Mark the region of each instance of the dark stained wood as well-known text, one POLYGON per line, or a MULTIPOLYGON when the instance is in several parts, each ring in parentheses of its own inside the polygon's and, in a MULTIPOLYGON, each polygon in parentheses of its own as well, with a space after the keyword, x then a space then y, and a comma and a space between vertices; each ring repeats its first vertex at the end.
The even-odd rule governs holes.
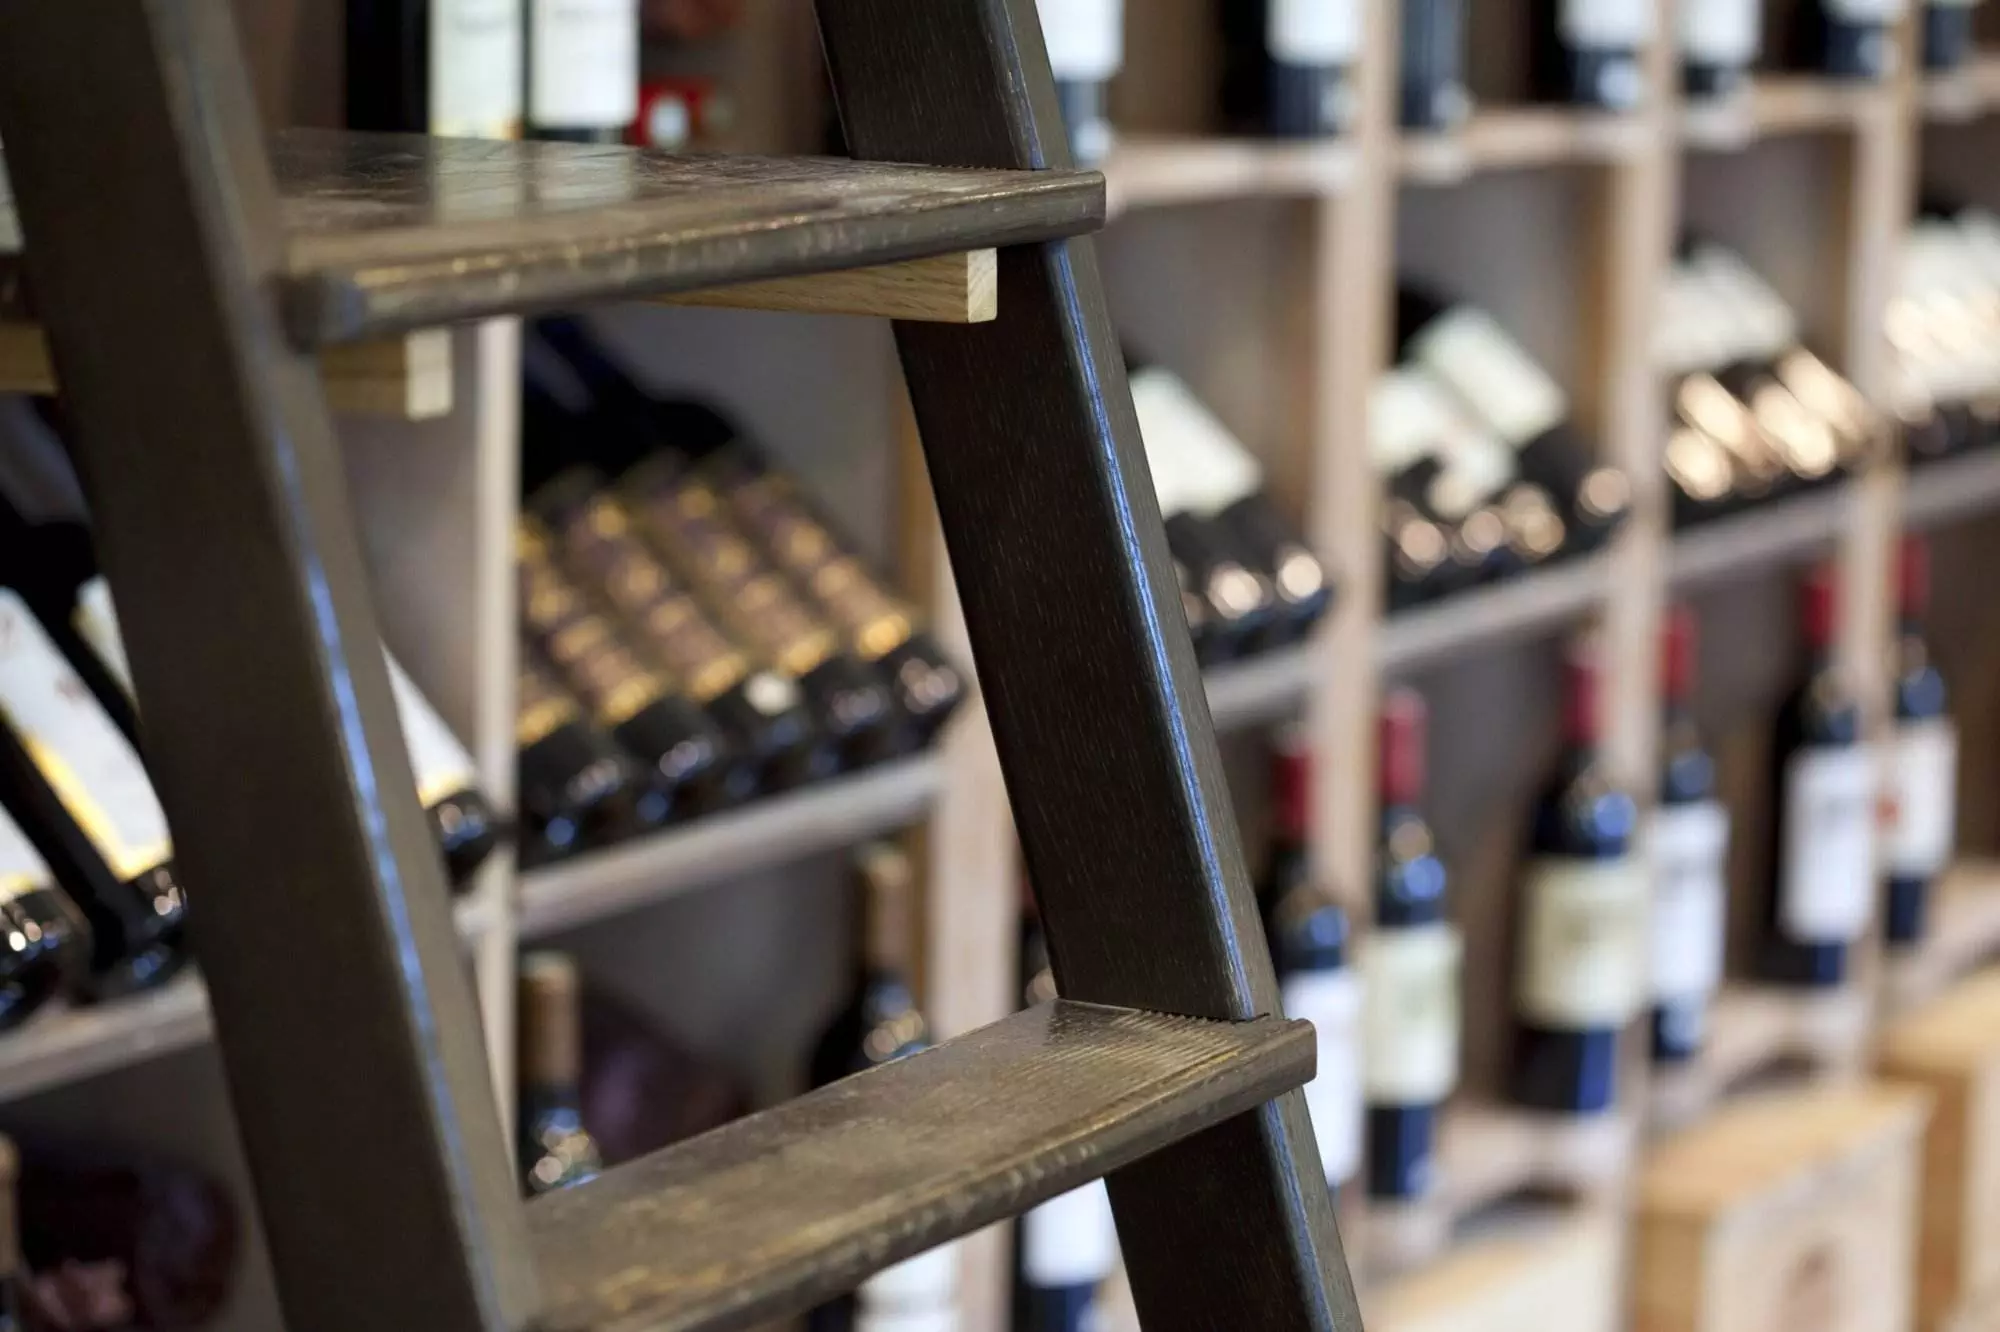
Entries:
POLYGON ((338 451, 313 360, 291 349, 272 297, 285 262, 278 202, 224 0, 150 0, 145 3, 0 5, 0 117, 45 320, 146 720, 148 760, 168 816, 243 1140, 291 1332, 403 1327, 434 1332, 521 1332, 539 1311, 533 1263, 434 838, 418 803, 389 688, 338 451))
MULTIPOLYGON (((1309 1025, 1280 1019, 1218 1024, 1056 1000, 900 1062, 841 1082, 619 1169, 598 1181, 536 1201, 528 1209, 551 1295, 546 1332, 721 1332, 787 1316, 851 1287, 876 1270, 1087 1182, 1156 1148, 1236 1116, 1311 1077, 1315 1051, 1309 1025)), ((1184 1256, 1190 1268, 1212 1271, 1211 1256, 1193 1250, 1184 1256)), ((1201 1181, 1182 1180, 1183 1207, 1201 1181)))
MULTIPOLYGON (((1060 988, 1071 998, 1222 1020, 1277 1012, 1277 995, 1114 332, 1088 240, 1003 249, 997 323, 940 331, 899 323, 897 337, 1028 869, 1043 911, 1060 988)), ((1294 1094, 1111 1177, 1111 1192, 1142 1321, 1150 1332, 1239 1327, 1269 1332, 1360 1327, 1302 1097, 1294 1094), (1208 1205, 1193 1211, 1180 1191, 1193 1186, 1208 1205)), ((1070 164, 1033 0, 820 0, 817 8, 846 136, 857 157, 986 168, 1064 169, 1070 164)))
MULTIPOLYGON (((530 312, 777 277, 866 266, 1074 234, 1102 224, 1104 183, 1097 173, 954 170, 806 158, 680 157, 620 146, 462 140, 295 129, 275 135, 272 155, 288 238, 284 260, 287 322, 298 346, 314 347, 499 313, 530 312)), ((0 315, 26 314, 17 271, 18 238, 9 208, 0 218, 0 315)))

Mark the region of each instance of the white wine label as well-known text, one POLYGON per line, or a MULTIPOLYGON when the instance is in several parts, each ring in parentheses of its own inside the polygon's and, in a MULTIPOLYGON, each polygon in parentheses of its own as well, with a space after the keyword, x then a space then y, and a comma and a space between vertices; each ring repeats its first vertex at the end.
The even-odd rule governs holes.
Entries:
POLYGON ((1112 78, 1123 63, 1123 0, 1036 0, 1051 66, 1056 80, 1067 82, 1100 82, 1112 78))
POLYGON ((476 768, 470 754, 385 647, 384 657, 421 804, 428 807, 445 797, 477 786, 476 768))
POLYGON ((1770 360, 1799 342, 1797 314, 1767 281, 1736 254, 1714 245, 1699 249, 1692 261, 1694 268, 1710 286, 1719 311, 1725 311, 1738 358, 1770 360))
POLYGON ((1894 805, 1886 834, 1885 862, 1891 874, 1928 879, 1944 869, 1954 849, 1958 739, 1954 725, 1946 717, 1899 723, 1889 747, 1887 777, 1894 805))
POLYGON ((1602 860, 1549 856, 1530 863, 1524 887, 1523 922, 1517 1001, 1521 1016, 1548 1027, 1573 1030, 1623 1026, 1638 1010, 1646 994, 1646 875, 1630 857, 1602 860))
POLYGON ((1874 850, 1876 775, 1869 751, 1855 746, 1811 748, 1792 756, 1785 777, 1779 923, 1786 937, 1801 943, 1849 942, 1860 936, 1867 926, 1875 896, 1874 850))
POLYGON ((1450 520, 1461 520, 1515 479, 1518 473, 1517 454, 1497 437, 1464 423, 1445 438, 1442 454, 1443 467, 1428 490, 1427 501, 1440 516, 1450 520))
POLYGON ((1284 64, 1311 67, 1340 67, 1350 64, 1358 55, 1361 40, 1362 0, 1269 0, 1267 19, 1267 50, 1272 58, 1284 64))
POLYGON ((1906 10, 1906 0, 1821 0, 1828 16, 1838 21, 1855 24, 1890 24, 1899 19, 1906 10))
POLYGON ((1654 816, 1650 840, 1656 880, 1650 936, 1652 993, 1656 999, 1677 999, 1712 994, 1721 980, 1725 943, 1725 861, 1729 831, 1728 814, 1718 802, 1662 806, 1654 816))
POLYGON ((1761 46, 1762 16, 1759 0, 1680 0, 1679 9, 1680 40, 1683 58, 1689 62, 1724 67, 1740 67, 1754 63, 1761 46))
POLYGON ((1144 446, 1163 515, 1185 512, 1208 516, 1262 489, 1262 470, 1250 453, 1177 375, 1157 367, 1148 367, 1131 376, 1131 391, 1144 446))
POLYGON ((1645 45, 1652 33, 1655 4, 1652 0, 1564 0, 1560 13, 1559 24, 1563 40, 1573 48, 1585 50, 1631 50, 1645 45))
POLYGON ((1453 404, 1445 390, 1423 370, 1403 365, 1380 376, 1372 390, 1369 407, 1369 452, 1379 477, 1391 478, 1434 453, 1450 430, 1453 404))
POLYGON ((171 843, 165 816, 140 758, 84 682, 74 672, 23 601, 12 590, 0 589, 0 708, 50 788, 117 877, 127 881, 171 858, 171 843))
POLYGON ((123 644, 108 584, 101 575, 86 582, 79 591, 77 604, 73 614, 73 626, 96 653, 104 666, 131 698, 134 694, 130 665, 123 644))
POLYGON ((1315 1029, 1318 1053, 1317 1072, 1304 1090, 1325 1177, 1335 1185, 1357 1174, 1362 1157, 1361 980, 1353 970, 1297 972, 1281 982, 1281 1002, 1286 1016, 1311 1022, 1315 1029))
POLYGON ((1411 344, 1414 358, 1429 368, 1459 396, 1477 418, 1492 426, 1509 444, 1520 448, 1562 422, 1568 414, 1568 401, 1560 387, 1489 314, 1473 308, 1459 307, 1430 322, 1411 344))
POLYGON ((528 119, 538 126, 592 128, 626 126, 636 118, 639 64, 637 0, 529 0, 529 40, 528 119))
POLYGON ((522 0, 431 0, 429 19, 428 125, 430 134, 449 137, 518 138, 522 116, 522 0))
POLYGON ((864 1307, 857 1310, 853 1324, 854 1332, 958 1332, 962 1324, 956 1307, 914 1310, 889 1310, 864 1307))
POLYGON ((1459 981, 1462 944, 1456 929, 1446 923, 1418 927, 1378 929, 1363 941, 1358 958, 1364 993, 1364 1085, 1367 1104, 1408 1106, 1440 1103, 1450 1094, 1458 1079, 1461 1018, 1459 981))
POLYGON ((1022 1219, 1022 1270, 1028 1285, 1042 1290, 1093 1285, 1109 1277, 1117 1265, 1119 1254, 1115 1224, 1106 1186, 1101 1179, 1060 1196, 1027 1212, 1022 1219))
POLYGON ((53 876, 47 864, 15 820, 6 810, 0 808, 0 902, 11 901, 34 889, 53 884, 53 876))
POLYGON ((959 1249, 957 1243, 946 1243, 888 1268, 871 1277, 857 1289, 857 1298, 862 1308, 895 1312, 939 1311, 952 1309, 956 1301, 959 1249))

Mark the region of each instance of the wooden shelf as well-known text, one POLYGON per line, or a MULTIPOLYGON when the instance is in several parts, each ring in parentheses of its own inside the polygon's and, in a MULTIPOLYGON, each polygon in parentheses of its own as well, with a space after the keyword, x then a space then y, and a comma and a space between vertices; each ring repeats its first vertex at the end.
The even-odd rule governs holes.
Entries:
POLYGON ((522 939, 539 938, 652 904, 694 889, 839 848, 906 826, 924 816, 939 788, 942 774, 936 759, 926 755, 899 761, 705 818, 680 829, 669 830, 522 874, 517 926, 522 939))
POLYGON ((1450 596, 1435 603, 1388 616, 1377 641, 1379 669, 1387 675, 1405 675, 1475 649, 1491 648, 1559 628, 1593 612, 1610 592, 1608 557, 1600 553, 1528 575, 1450 596))
POLYGON ((1353 147, 1341 141, 1286 141, 1216 137, 1163 137, 1138 135, 1122 138, 1104 166, 1109 210, 1114 214, 1136 209, 1189 205, 1247 198, 1328 196, 1344 190, 1354 177, 1356 161, 1353 147))
POLYGON ((1940 526, 2000 507, 2000 449, 1991 449, 1921 465, 1910 471, 1904 492, 1904 518, 1906 527, 1918 529, 1940 526))
POLYGON ((1921 87, 1922 110, 1927 119, 1940 122, 1966 122, 2000 109, 2000 54, 1980 53, 1957 70, 1926 76, 1921 87))
POLYGON ((1706 1116, 1715 1105, 1760 1075, 1792 1062, 1819 1073, 1843 1074, 1858 1070, 1866 1054, 1872 1017, 1869 995, 1857 985, 1825 992, 1795 991, 1764 985, 1730 984, 1711 1003, 1706 1040, 1696 1059, 1679 1069, 1654 1068, 1651 1078, 1649 1127, 1657 1130, 1679 1127, 1706 1116))
MULTIPOLYGON (((290 232, 284 304, 292 335, 301 347, 319 347, 470 319, 867 267, 1090 231, 1104 216, 1104 180, 1094 172, 947 169, 826 159, 682 158, 634 148, 541 142, 498 142, 292 129, 275 136, 273 160, 290 232)), ((0 212, 0 316, 30 317, 20 268, 18 228, 9 202, 0 212)))
POLYGON ((89 1007, 61 1008, 35 1016, 19 1029, 0 1036, 0 1102, 9 1102, 46 1090, 202 1044, 213 1034, 205 987, 197 976, 180 977, 157 991, 89 1007))
POLYGON ((1299 644, 1214 668, 1204 675, 1212 721, 1218 730, 1238 729, 1272 722, 1296 713, 1305 701, 1311 679, 1311 648, 1299 644))
POLYGON ((1852 490, 1849 484, 1840 484, 1703 524, 1675 537, 1668 554, 1668 576, 1671 586, 1683 589, 1734 577, 1748 570, 1810 558, 1830 548, 1837 540, 1852 508, 1852 490))
POLYGON ((1821 131, 1854 129, 1870 115, 1892 113, 1894 90, 1869 84, 1847 83, 1801 75, 1769 75, 1756 78, 1747 92, 1735 97, 1684 106, 1681 118, 1682 140, 1689 149, 1731 152, 1767 137, 1821 131))
POLYGON ((1554 165, 1605 163, 1631 159, 1645 148, 1646 125, 1638 117, 1583 112, 1557 107, 1525 106, 1480 110, 1459 130, 1431 134, 1403 133, 1398 143, 1397 166, 1404 182, 1420 184, 1448 184, 1481 172, 1554 165))
POLYGON ((1945 991, 1957 980, 2000 955, 2000 862, 1967 860, 1956 865, 1936 884, 1925 939, 1914 948, 1887 954, 1885 999, 1893 1012, 1907 1012, 1945 991))

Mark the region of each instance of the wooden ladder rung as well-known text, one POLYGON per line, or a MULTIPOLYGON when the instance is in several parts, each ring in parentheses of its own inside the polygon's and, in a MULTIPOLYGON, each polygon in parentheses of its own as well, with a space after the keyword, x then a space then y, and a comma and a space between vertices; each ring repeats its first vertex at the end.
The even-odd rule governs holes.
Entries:
POLYGON ((895 319, 964 324, 988 322, 997 318, 997 250, 986 248, 884 265, 712 288, 657 298, 660 304, 885 317, 895 319))

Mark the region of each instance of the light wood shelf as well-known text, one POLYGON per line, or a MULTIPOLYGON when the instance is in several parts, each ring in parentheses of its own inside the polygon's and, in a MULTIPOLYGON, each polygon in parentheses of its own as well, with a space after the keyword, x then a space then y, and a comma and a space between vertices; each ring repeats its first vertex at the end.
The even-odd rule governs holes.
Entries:
POLYGON ((1933 462, 1912 469, 1903 490, 1904 526, 1918 530, 1947 525, 2000 507, 2000 449, 1989 449, 1982 452, 1933 462))
POLYGON ((1729 984, 1712 1000, 1704 1043, 1696 1059, 1681 1067, 1655 1067, 1649 1078, 1649 1128, 1655 1131, 1674 1129, 1704 1118, 1721 1102, 1761 1077, 1791 1069, 1804 1074, 1839 1077, 1857 1073, 1865 1060, 1873 1016, 1869 993, 1857 985, 1824 992, 1794 991, 1753 984, 1729 984))
POLYGON ((1684 105, 1680 119, 1681 140, 1688 148, 1705 151, 1735 151, 1765 138, 1814 132, 1852 130, 1890 107, 1885 89, 1802 75, 1774 74, 1755 77, 1746 93, 1705 103, 1684 105))
POLYGON ((1675 537, 1667 561, 1668 580, 1675 589, 1683 591, 1716 581, 1741 576, 1745 571, 1808 559, 1825 553, 1836 544, 1855 500, 1849 486, 1835 485, 1823 490, 1794 497, 1697 526, 1675 537))
POLYGON ((1580 112, 1560 107, 1527 106, 1480 109, 1459 129, 1432 134, 1402 133, 1397 146, 1398 173, 1407 184, 1451 184, 1481 172, 1559 165, 1594 164, 1630 160, 1645 150, 1649 127, 1641 117, 1580 112))
POLYGON ((1930 920, 1924 941, 1906 951, 1890 951, 1885 964, 1885 1002, 1892 1013, 1904 1013, 1935 998, 1965 976, 2000 957, 2000 861, 1964 859, 1934 884, 1930 920))
POLYGON ((1945 123, 1964 123, 1989 114, 2000 108, 2000 54, 1981 52, 1961 68, 1946 73, 1926 75, 1921 90, 1923 113, 1928 120, 1945 123))
POLYGON ((1313 653, 1304 645, 1283 648, 1209 669, 1204 676, 1213 723, 1218 730, 1234 730, 1274 722, 1297 713, 1304 703, 1312 683, 1313 653))
POLYGON ((1256 198, 1309 198, 1335 195, 1348 187, 1354 178, 1355 154, 1351 145, 1339 141, 1294 143, 1223 137, 1133 135, 1122 139, 1104 166, 1108 209, 1113 215, 1135 210, 1256 198))
POLYGON ((1611 589, 1609 557, 1596 554, 1495 584, 1458 593, 1429 604, 1392 614, 1385 619, 1378 641, 1377 666, 1387 676, 1407 675, 1471 653, 1549 633, 1583 619, 1599 608, 1611 589))

